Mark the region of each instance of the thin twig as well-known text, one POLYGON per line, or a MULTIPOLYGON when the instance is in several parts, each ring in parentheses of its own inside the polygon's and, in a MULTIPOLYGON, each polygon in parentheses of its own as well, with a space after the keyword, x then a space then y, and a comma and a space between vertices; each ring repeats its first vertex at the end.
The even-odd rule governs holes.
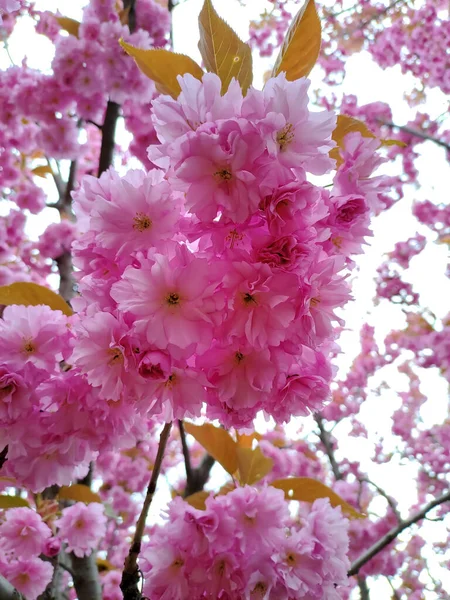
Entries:
POLYGON ((343 475, 340 470, 339 466, 335 458, 333 445, 330 434, 325 428, 323 421, 323 419, 320 415, 316 415, 315 420, 319 428, 319 437, 324 447, 330 463, 334 476, 336 480, 343 480, 343 475))
POLYGON ((428 512, 434 508, 450 500, 450 490, 449 492, 432 501, 425 506, 418 512, 408 519, 399 523, 399 525, 392 529, 384 536, 369 548, 363 555, 354 562, 348 572, 348 576, 356 575, 362 567, 381 551, 393 541, 397 538, 400 533, 414 524, 423 519, 428 512))
POLYGON ((388 577, 386 577, 391 588, 393 595, 393 600, 401 600, 399 595, 397 591, 394 587, 390 578, 388 577))
POLYGON ((141 597, 138 587, 139 579, 139 571, 137 561, 139 556, 147 518, 150 507, 154 496, 168 438, 171 430, 172 422, 165 424, 160 436, 160 440, 151 478, 148 487, 142 510, 137 522, 134 537, 127 557, 125 561, 120 587, 122 591, 124 600, 135 600, 141 597))
POLYGON ((376 119, 380 124, 385 125, 393 129, 398 129, 402 131, 411 135, 427 141, 431 141, 440 146, 445 148, 448 151, 450 151, 450 144, 444 141, 429 135, 423 132, 409 127, 410 126, 400 125, 387 121, 380 119, 376 119))
POLYGON ((358 480, 362 483, 363 482, 373 486, 377 490, 381 496, 385 498, 393 512, 397 520, 400 524, 402 521, 401 516, 399 512, 395 503, 394 499, 391 497, 380 487, 378 485, 367 478, 361 478, 358 480))
POLYGON ((178 420, 178 424, 179 428, 181 441, 185 467, 187 483, 187 487, 190 487, 193 477, 193 471, 191 463, 189 449, 187 444, 185 432, 183 422, 182 420, 178 420))
POLYGON ((7 460, 8 449, 8 445, 6 445, 0 453, 0 471, 7 460))

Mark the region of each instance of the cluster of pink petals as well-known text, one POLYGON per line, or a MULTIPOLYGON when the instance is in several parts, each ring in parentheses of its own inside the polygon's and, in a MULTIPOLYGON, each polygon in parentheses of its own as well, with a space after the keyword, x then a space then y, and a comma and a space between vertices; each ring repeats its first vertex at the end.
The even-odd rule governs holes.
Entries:
POLYGON ((72 552, 78 557, 88 556, 96 548, 106 532, 106 523, 107 519, 104 513, 104 505, 95 502, 87 505, 81 502, 77 503, 62 510, 62 515, 59 519, 55 521, 55 525, 58 529, 58 536, 61 541, 66 544, 66 548, 68 552, 72 552))
POLYGON ((3 444, 8 446, 8 460, 1 470, 5 475, 11 476, 33 491, 39 491, 52 484, 64 485, 86 473, 90 462, 101 449, 107 450, 116 446, 129 448, 146 432, 146 422, 140 417, 139 408, 133 400, 124 398, 119 401, 99 399, 97 392, 77 369, 67 367, 73 350, 75 317, 68 317, 45 306, 12 306, 5 308, 0 325, 0 432, 3 444))
POLYGON ((198 416, 205 401, 210 415, 228 426, 248 427, 261 409, 281 423, 322 407, 328 396, 331 376, 329 353, 339 320, 334 311, 350 298, 345 272, 369 233, 370 211, 378 212, 384 205, 380 195, 386 191, 386 179, 370 176, 381 160, 374 153, 379 142, 349 134, 332 190, 309 183, 307 173, 318 175, 332 172, 335 165, 329 154, 336 117, 330 112, 311 112, 308 107, 308 80, 288 82, 283 74, 269 81, 263 91, 251 89, 245 98, 235 80, 222 97, 219 77, 209 73, 200 81, 189 75, 179 78, 182 91, 177 101, 163 95, 153 102, 153 121, 160 143, 149 147, 149 159, 161 169, 148 172, 131 171, 122 178, 111 170, 98 180, 88 176, 75 196, 75 209, 83 236, 73 245, 82 298, 75 302, 84 313, 79 322, 72 361, 104 400, 132 399, 151 415, 161 415, 166 419, 198 416))
POLYGON ((43 521, 40 515, 30 508, 13 508, 4 512, 4 516, 0 523, 0 573, 20 592, 25 595, 28 600, 35 600, 45 590, 53 575, 53 566, 38 556, 42 554, 47 554, 48 545, 53 539, 51 530, 43 521))
POLYGON ((335 587, 347 584, 348 521, 342 517, 340 508, 332 508, 327 500, 316 500, 300 523, 292 519, 282 491, 267 486, 259 490, 247 486, 238 488, 224 496, 210 497, 206 500, 206 510, 202 511, 193 508, 179 498, 172 501, 168 510, 167 522, 152 533, 149 544, 142 551, 142 569, 144 577, 144 592, 150 600, 183 600, 187 598, 220 598, 229 600, 267 598, 303 598, 311 600, 337 600, 340 596, 335 587))

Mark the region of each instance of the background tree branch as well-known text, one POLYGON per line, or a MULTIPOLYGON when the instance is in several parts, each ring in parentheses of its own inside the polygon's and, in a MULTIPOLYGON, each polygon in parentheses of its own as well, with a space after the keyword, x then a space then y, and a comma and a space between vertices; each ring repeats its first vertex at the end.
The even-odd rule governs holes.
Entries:
POLYGON ((0 574, 0 600, 26 600, 26 598, 19 592, 0 574))
POLYGON ((427 504, 418 512, 405 521, 401 521, 398 526, 394 528, 379 540, 360 557, 352 565, 348 572, 348 576, 356 575, 362 567, 387 546, 398 537, 399 534, 403 531, 424 518, 427 513, 434 508, 450 500, 450 491, 427 504))
POLYGON ((324 425, 323 419, 318 413, 315 417, 315 420, 318 426, 319 430, 319 438, 322 443, 324 447, 330 463, 334 476, 336 480, 342 480, 343 476, 334 455, 334 450, 333 443, 331 438, 331 434, 327 431, 324 425))
POLYGON ((139 556, 149 510, 155 493, 167 442, 171 431, 172 421, 165 424, 160 436, 160 440, 156 457, 142 510, 137 522, 134 537, 127 557, 125 561, 120 587, 122 591, 124 600, 138 600, 142 597, 138 587, 140 576, 137 561, 139 556))

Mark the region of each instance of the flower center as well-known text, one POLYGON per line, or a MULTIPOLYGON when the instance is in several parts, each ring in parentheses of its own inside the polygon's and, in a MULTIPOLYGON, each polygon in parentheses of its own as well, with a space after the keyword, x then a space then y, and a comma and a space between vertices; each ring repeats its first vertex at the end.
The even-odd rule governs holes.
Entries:
POLYGON ((297 558, 295 554, 291 552, 286 555, 286 561, 288 565, 293 566, 297 563, 297 558))
POLYGON ((281 151, 285 150, 287 146, 291 143, 294 138, 293 125, 289 123, 287 123, 284 128, 279 131, 276 138, 278 144, 281 151))
POLYGON ((321 299, 313 297, 315 298, 311 298, 310 302, 310 306, 314 307, 318 305, 320 302, 320 300, 321 299))
POLYGON ((79 518, 79 519, 76 520, 74 524, 75 529, 80 530, 84 528, 84 520, 83 520, 79 518))
POLYGON ((114 366, 118 364, 123 364, 124 360, 124 358, 122 352, 119 348, 115 347, 117 348, 112 348, 108 350, 108 356, 110 356, 108 363, 110 366, 114 366))
POLYGON ((138 231, 142 232, 150 228, 152 224, 151 220, 146 214, 142 213, 137 213, 133 220, 134 221, 133 228, 138 231))
POLYGON ((235 354, 235 359, 237 363, 238 364, 239 364, 243 361, 244 357, 244 355, 239 351, 238 350, 235 354))
POLYGON ((24 348, 23 346, 25 352, 30 354, 35 352, 37 348, 36 347, 32 340, 27 340, 26 342, 25 340, 24 348))
POLYGON ((165 387, 170 388, 174 387, 173 386, 176 382, 176 374, 174 373, 170 375, 165 383, 165 387))
POLYGON ((8 397, 14 390, 14 386, 11 384, 9 384, 0 389, 0 400, 2 400, 8 397))
POLYGON ((224 181, 228 181, 232 179, 232 175, 230 171, 228 169, 222 168, 224 169, 220 169, 215 172, 214 175, 224 181))
POLYGON ((183 566, 184 565, 184 561, 180 558, 178 558, 174 560, 172 564, 172 567, 178 568, 183 566))
POLYGON ((262 597, 264 596, 267 591, 267 584, 263 582, 258 582, 252 591, 253 594, 258 594, 262 597))
POLYGON ((171 293, 166 297, 166 301, 169 305, 174 306, 180 304, 180 297, 178 293, 171 293))
POLYGON ((253 302, 253 303, 257 304, 255 297, 251 294, 247 292, 243 296, 243 300, 245 305, 248 305, 253 302))

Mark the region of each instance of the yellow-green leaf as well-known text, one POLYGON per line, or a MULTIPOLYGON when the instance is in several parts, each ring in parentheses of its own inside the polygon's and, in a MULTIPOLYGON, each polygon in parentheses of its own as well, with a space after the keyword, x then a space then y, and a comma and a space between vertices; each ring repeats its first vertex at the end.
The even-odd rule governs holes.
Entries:
POLYGON ((237 433, 237 442, 240 447, 249 448, 251 448, 254 440, 258 440, 258 441, 262 438, 261 434, 260 434, 256 432, 252 432, 254 433, 248 435, 246 434, 241 434, 237 433))
POLYGON ((245 94, 252 83, 253 77, 251 48, 243 42, 225 21, 218 15, 213 6, 211 0, 205 0, 199 18, 200 40, 198 46, 204 63, 207 70, 218 75, 222 83, 222 95, 226 92, 232 79, 236 78, 245 94))
POLYGON ((12 508, 21 507, 30 507, 28 501, 18 496, 0 495, 0 510, 4 510, 12 508))
POLYGON ((285 493, 286 499, 303 501, 308 502, 313 502, 317 499, 322 498, 328 498, 331 505, 335 507, 340 506, 342 510, 348 517, 358 519, 363 519, 367 517, 354 509, 354 508, 328 487, 320 482, 309 478, 300 477, 298 478, 293 478, 279 479, 274 481, 269 484, 278 489, 282 489, 285 493))
POLYGON ((201 81, 203 75, 203 71, 199 65, 191 58, 183 54, 179 54, 162 49, 143 49, 135 47, 120 39, 120 45, 135 61, 140 70, 148 77, 154 81, 161 93, 170 95, 175 98, 179 95, 181 89, 176 76, 189 73, 201 81))
POLYGON ((185 498, 185 501, 195 508, 201 510, 205 510, 206 506, 205 502, 210 494, 205 491, 199 491, 185 498))
POLYGON ((96 560, 97 567, 100 573, 101 572, 107 572, 115 569, 115 568, 108 560, 97 557, 96 560))
POLYGON ((238 470, 237 445, 228 432, 221 428, 218 428, 209 423, 199 426, 186 422, 184 425, 185 431, 194 437, 216 461, 220 463, 227 472, 232 476, 238 470))
POLYGON ((284 71, 286 75, 287 80, 294 81, 309 74, 316 62, 319 55, 321 44, 321 26, 315 5, 314 0, 306 0, 303 6, 294 18, 288 30, 273 70, 273 77, 284 71))
POLYGON ((394 146, 403 147, 401 148, 408 147, 406 143, 400 140, 394 139, 382 139, 381 141, 381 145, 384 146, 394 146))
POLYGON ((29 306, 46 305, 55 310, 59 310, 68 316, 73 314, 72 310, 62 297, 47 288, 34 283, 26 282, 18 282, 5 286, 0 286, 0 304, 7 305, 24 305, 29 306))
POLYGON ((79 36, 79 32, 80 22, 77 21, 71 18, 65 17, 57 17, 56 19, 62 29, 66 31, 70 34, 78 38, 79 36))
POLYGON ((71 500, 77 502, 83 502, 87 504, 92 503, 103 503, 99 495, 91 490, 88 486, 81 484, 74 484, 70 486, 62 486, 59 491, 58 495, 60 500, 71 500))
POLYGON ((239 473, 239 478, 242 485, 251 485, 260 480, 272 470, 273 466, 273 460, 265 456, 258 445, 254 451, 250 448, 240 447, 237 448, 237 452, 239 473))
POLYGON ((37 176, 45 178, 48 174, 52 174, 52 170, 50 166, 48 165, 41 165, 32 169, 32 173, 37 176))

